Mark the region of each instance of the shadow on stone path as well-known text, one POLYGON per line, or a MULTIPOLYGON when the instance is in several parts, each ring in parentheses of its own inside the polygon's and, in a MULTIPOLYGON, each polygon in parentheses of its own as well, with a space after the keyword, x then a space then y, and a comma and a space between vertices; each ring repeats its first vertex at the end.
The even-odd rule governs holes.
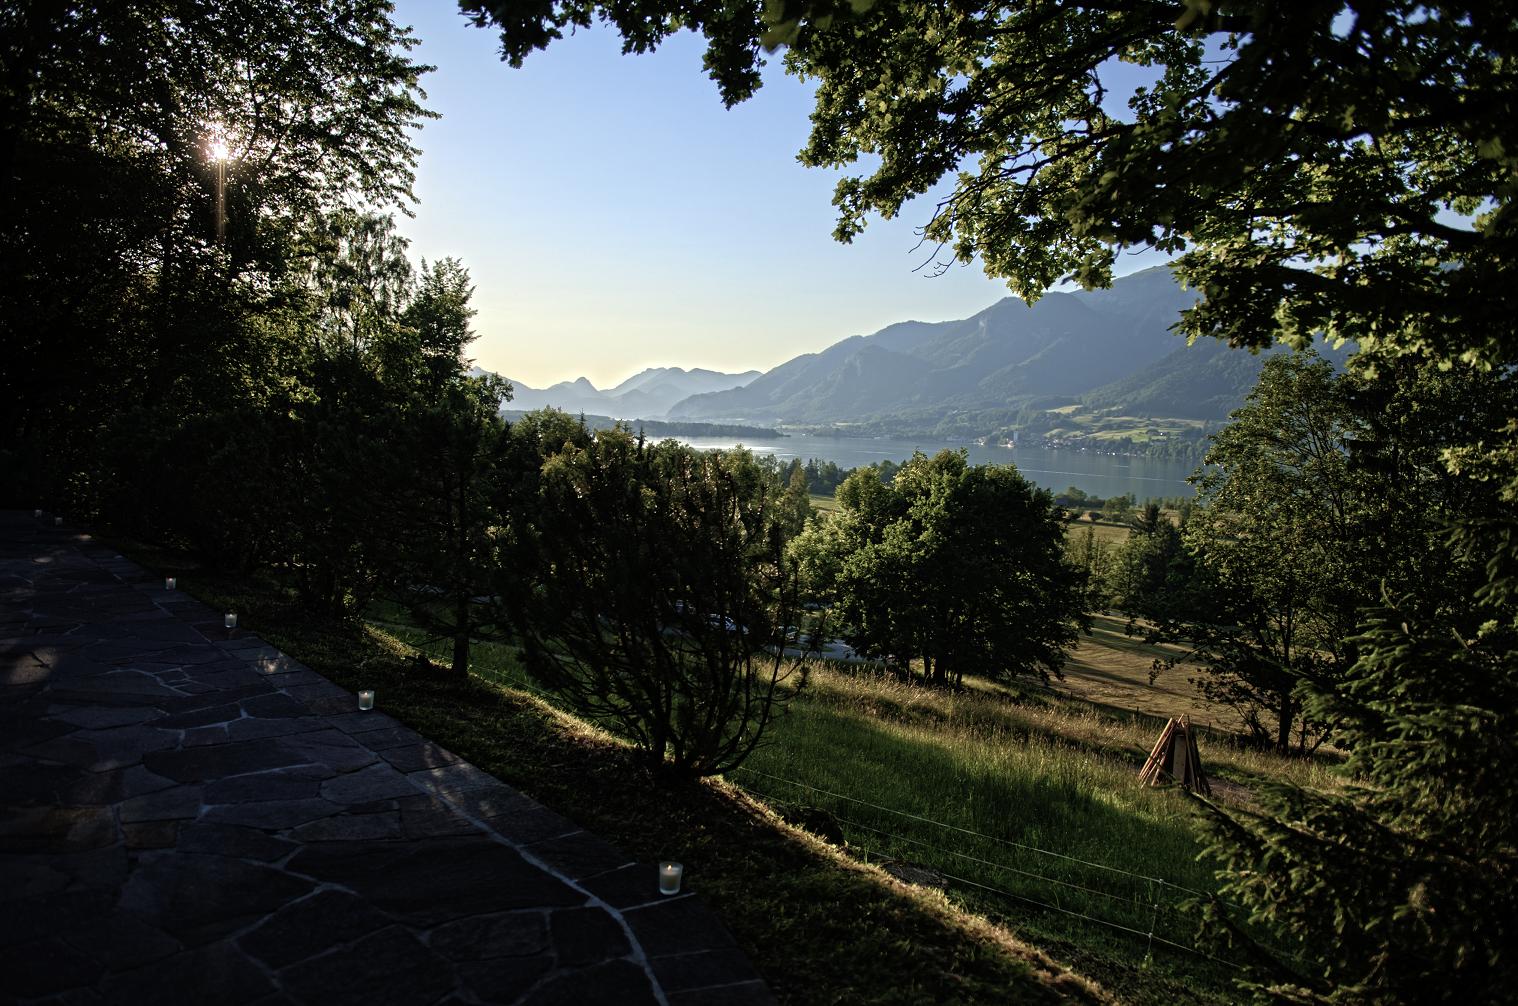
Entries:
POLYGON ((24 512, 0 512, 0 1001, 210 1003, 345 1003, 742 1004, 774 1001, 720 922, 693 896, 659 897, 654 871, 379 712, 356 712, 356 698, 248 633, 227 633, 218 614, 77 531, 24 512))

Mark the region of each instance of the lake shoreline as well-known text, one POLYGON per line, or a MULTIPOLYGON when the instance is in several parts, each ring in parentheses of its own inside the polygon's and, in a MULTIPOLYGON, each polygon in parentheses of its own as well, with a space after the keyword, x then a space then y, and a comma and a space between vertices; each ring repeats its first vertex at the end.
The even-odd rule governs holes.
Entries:
POLYGON ((964 442, 933 441, 926 438, 864 438, 794 435, 782 439, 719 437, 677 437, 682 442, 701 450, 745 448, 756 454, 773 456, 786 465, 793 459, 830 461, 845 469, 884 462, 904 463, 916 450, 931 455, 945 449, 965 451, 971 464, 1012 464, 1032 483, 1057 493, 1072 487, 1102 498, 1132 493, 1137 500, 1193 495, 1193 487, 1186 481, 1196 467, 1188 462, 1131 455, 1107 454, 1091 450, 1071 448, 1055 449, 1021 444, 1011 447, 964 442))

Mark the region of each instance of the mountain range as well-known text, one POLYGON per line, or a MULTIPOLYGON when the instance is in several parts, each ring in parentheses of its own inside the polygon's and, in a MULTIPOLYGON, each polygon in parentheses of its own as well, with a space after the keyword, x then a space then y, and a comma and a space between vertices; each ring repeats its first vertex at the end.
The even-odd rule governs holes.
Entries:
POLYGON ((1242 400, 1237 373, 1207 352, 1193 352, 1169 329, 1195 297, 1179 288, 1166 266, 1119 278, 1110 289, 1074 293, 1052 292, 1033 305, 1011 296, 966 319, 934 323, 910 321, 891 325, 869 336, 856 336, 784 363, 742 387, 692 396, 672 407, 670 417, 698 420, 720 419, 770 423, 861 423, 907 414, 927 419, 950 412, 1012 409, 1042 401, 1056 404, 1100 397, 1167 415, 1222 414, 1242 400), (1171 394, 1184 386, 1186 395, 1171 394))
POLYGON ((725 374, 700 369, 652 368, 602 392, 583 378, 539 390, 515 382, 514 409, 557 408, 619 417, 750 424, 855 427, 864 432, 952 431, 973 436, 1021 423, 1040 410, 1073 404, 1113 414, 1220 420, 1241 404, 1258 377, 1264 358, 1205 338, 1190 346, 1171 329, 1196 296, 1180 288, 1166 265, 1122 277, 1106 290, 1049 293, 1033 305, 1009 296, 967 319, 939 322, 903 321, 869 335, 849 337, 819 352, 796 357, 764 373, 725 374))
POLYGON ((696 368, 663 367, 646 369, 609 389, 599 390, 586 378, 560 382, 544 389, 535 389, 512 379, 513 393, 509 408, 529 411, 551 406, 572 414, 581 413, 606 415, 626 419, 663 417, 677 403, 695 395, 738 388, 760 376, 759 370, 731 374, 696 368))

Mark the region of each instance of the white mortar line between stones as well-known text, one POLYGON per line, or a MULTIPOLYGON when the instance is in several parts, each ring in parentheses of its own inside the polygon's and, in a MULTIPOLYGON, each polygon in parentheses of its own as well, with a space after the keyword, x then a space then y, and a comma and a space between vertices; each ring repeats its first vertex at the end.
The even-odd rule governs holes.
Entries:
MULTIPOLYGON (((494 841, 512 849, 534 866, 585 896, 591 906, 601 908, 614 918, 625 934, 632 952, 629 957, 644 970, 659 1006, 669 1006, 667 997, 651 966, 648 956, 630 925, 620 911, 532 853, 524 846, 516 844, 455 801, 445 788, 427 794, 448 805, 455 813, 481 830, 494 841)), ((461 757, 460 762, 479 768, 461 757)), ((413 786, 422 791, 413 781, 413 786)))

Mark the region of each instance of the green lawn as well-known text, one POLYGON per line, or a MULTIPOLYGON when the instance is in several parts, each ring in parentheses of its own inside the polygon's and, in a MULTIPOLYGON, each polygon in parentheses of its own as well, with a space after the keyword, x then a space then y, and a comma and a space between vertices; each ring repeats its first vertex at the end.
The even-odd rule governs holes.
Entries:
POLYGON ((832 513, 837 512, 840 508, 835 496, 829 495, 809 494, 809 500, 811 505, 814 509, 827 513, 832 513))
POLYGON ((1131 525, 1109 522, 1104 520, 1092 521, 1085 516, 1086 511, 1072 507, 1073 512, 1080 515, 1066 523, 1066 534, 1068 541, 1081 541, 1088 529, 1092 530, 1097 541, 1114 549, 1121 547, 1131 536, 1131 525))

